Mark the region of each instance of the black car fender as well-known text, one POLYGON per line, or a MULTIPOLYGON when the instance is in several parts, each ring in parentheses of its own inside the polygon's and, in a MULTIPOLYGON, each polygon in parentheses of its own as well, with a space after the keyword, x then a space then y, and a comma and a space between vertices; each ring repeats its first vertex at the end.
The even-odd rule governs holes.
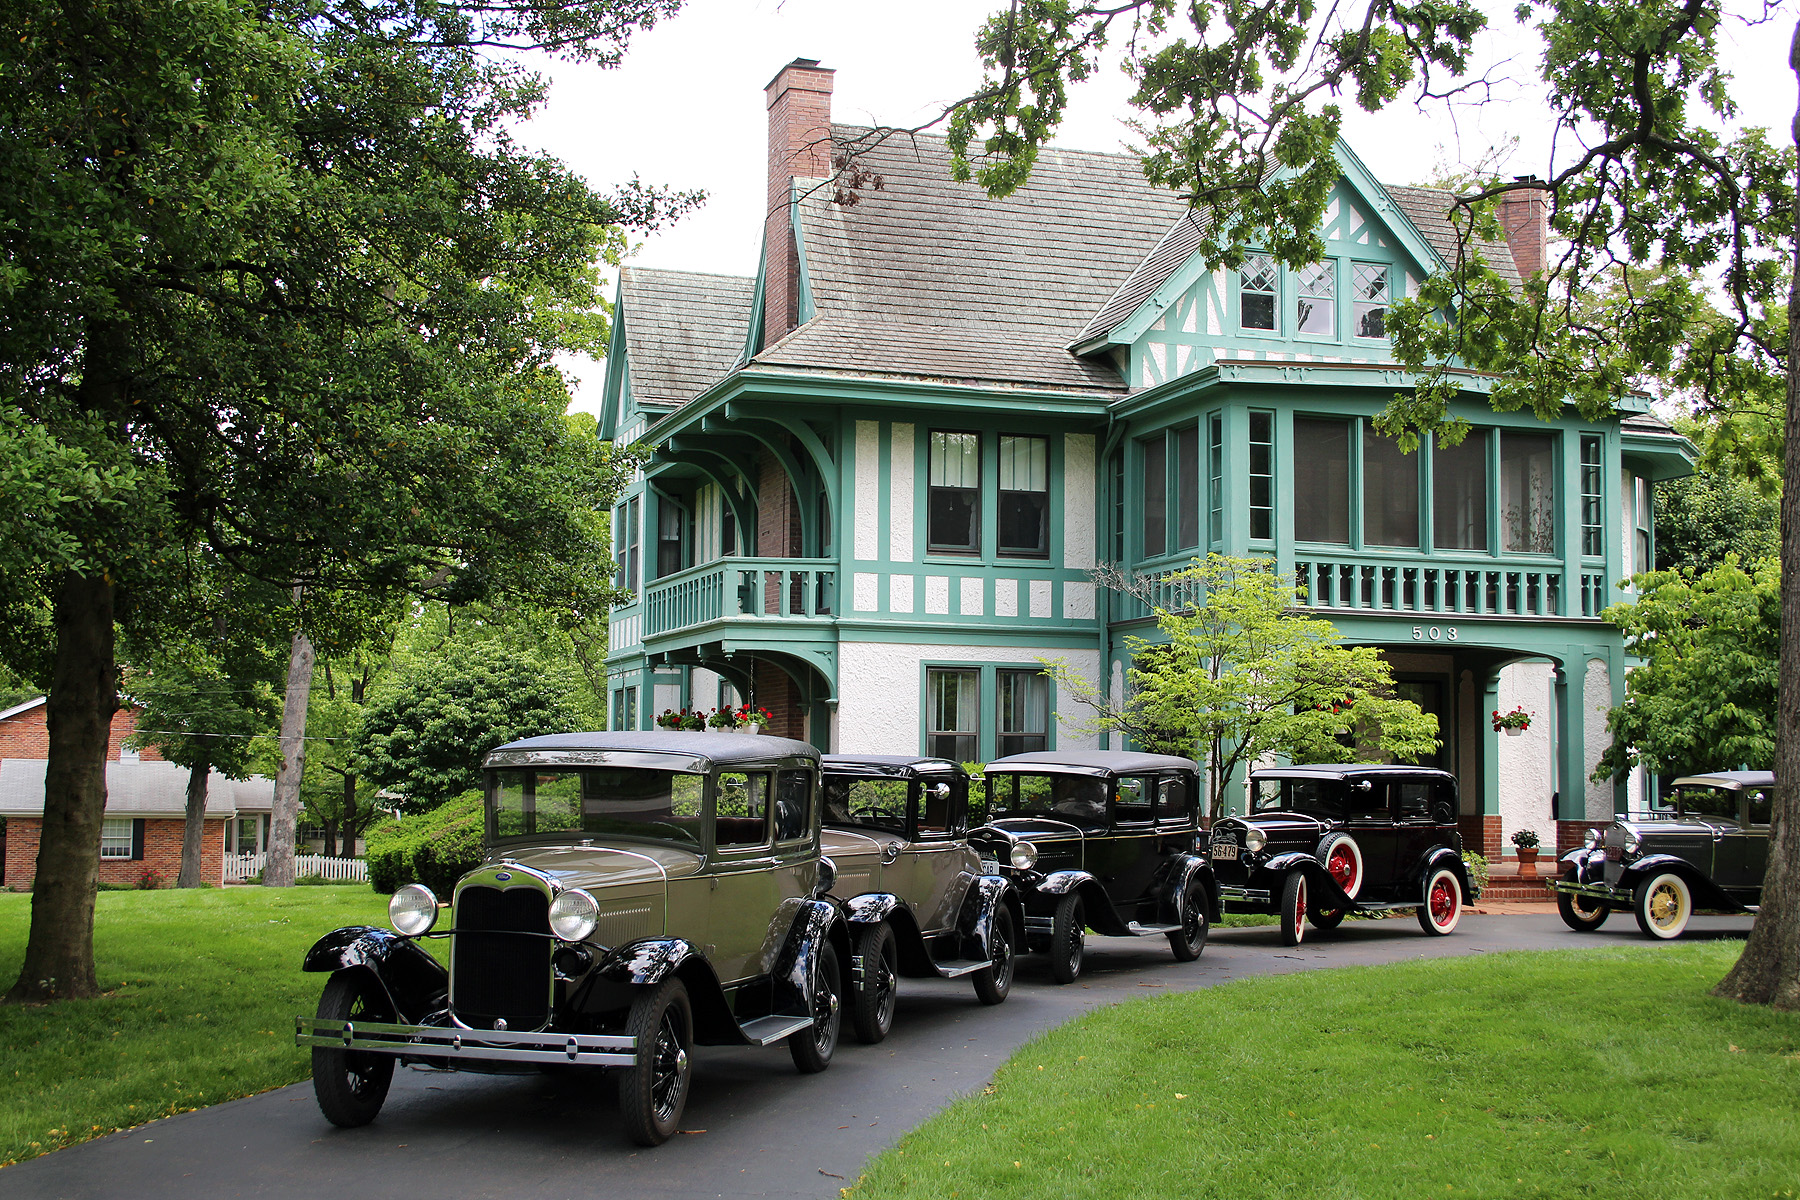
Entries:
POLYGON ((1172 857, 1167 886, 1160 905, 1162 920, 1166 923, 1179 923, 1183 915, 1178 908, 1190 885, 1197 879, 1201 882, 1209 922, 1215 923, 1222 919, 1217 881, 1209 862, 1197 855, 1181 854, 1172 857))
POLYGON ((1666 873, 1677 875, 1688 885, 1695 909, 1719 909, 1732 912, 1746 911, 1742 903, 1725 892, 1708 876, 1686 860, 1670 854, 1652 854, 1636 860, 1626 866, 1617 886, 1633 896, 1639 883, 1655 875, 1666 873))
POLYGON ((1113 936, 1127 936, 1132 932, 1115 910, 1109 895, 1100 880, 1086 870, 1070 870, 1052 872, 1042 878, 1032 890, 1030 907, 1040 911, 1040 915, 1053 911, 1060 900, 1069 893, 1079 893, 1084 904, 1086 924, 1097 932, 1113 936))
POLYGON ((1605 848, 1581 848, 1572 849, 1560 857, 1558 877, 1573 874, 1575 881, 1582 884, 1604 884, 1605 848))
MULTIPOLYGON (((1311 906, 1323 909, 1357 910, 1358 900, 1347 895, 1322 862, 1315 856, 1307 852, 1296 851, 1276 855, 1258 867, 1258 873, 1266 872, 1283 877, 1296 870, 1303 874, 1311 893, 1308 897, 1311 906)), ((1280 901, 1280 885, 1271 885, 1271 901, 1280 901)))
POLYGON ((875 924, 891 919, 897 910, 904 910, 908 907, 902 897, 889 893, 866 893, 840 902, 844 919, 855 925, 875 924))
POLYGON ((840 975, 839 988, 847 991, 849 986, 850 950, 847 928, 837 905, 829 901, 816 899, 803 902, 781 950, 773 976, 775 1013, 803 1015, 812 1011, 812 985, 815 962, 823 945, 830 943, 837 951, 840 975))
POLYGON ((386 992, 400 1018, 412 1024, 447 1004, 448 976, 446 968, 410 938, 387 929, 365 926, 340 928, 319 939, 305 955, 302 970, 309 972, 333 972, 345 969, 361 969, 376 979, 386 992))
POLYGON ((1413 878, 1414 893, 1422 899, 1427 880, 1440 869, 1448 869, 1454 872, 1459 882, 1465 903, 1471 903, 1479 899, 1480 891, 1475 885, 1466 864, 1455 850, 1447 846, 1438 846, 1425 853, 1422 865, 1413 878))
POLYGON ((975 959, 991 959, 991 935, 996 913, 1004 908, 1011 915, 1015 951, 1024 946, 1024 910, 1018 891, 1008 879, 995 875, 984 875, 973 878, 965 896, 957 927, 968 958, 975 959))
POLYGON ((606 982, 636 986, 654 986, 672 973, 677 973, 691 959, 704 957, 700 949, 684 938, 647 938, 622 945, 607 953, 595 971, 596 977, 606 982))

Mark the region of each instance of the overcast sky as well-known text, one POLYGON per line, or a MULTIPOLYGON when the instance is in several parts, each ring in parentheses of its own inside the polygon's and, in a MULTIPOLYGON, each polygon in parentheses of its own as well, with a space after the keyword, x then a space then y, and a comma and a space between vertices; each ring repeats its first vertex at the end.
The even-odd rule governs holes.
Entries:
MULTIPOLYGON (((517 136, 558 156, 602 190, 637 175, 647 182, 706 191, 704 208, 643 242, 632 262, 653 267, 752 275, 757 266, 764 193, 766 122, 763 88, 783 65, 800 56, 836 70, 833 115, 839 122, 904 126, 922 122, 971 90, 981 77, 972 37, 995 0, 918 0, 894 5, 841 0, 689 0, 680 15, 635 38, 622 66, 611 71, 555 63, 549 103, 517 136)), ((1350 107, 1345 137, 1379 178, 1394 183, 1421 183, 1439 163, 1469 164, 1516 132, 1521 146, 1501 168, 1510 174, 1546 173, 1551 149, 1542 137, 1544 105, 1531 91, 1513 85, 1481 107, 1424 117, 1404 104, 1372 117, 1350 107)), ((1733 28, 1727 64, 1740 82, 1734 92, 1749 123, 1767 125, 1782 139, 1795 110, 1795 81, 1786 64, 1790 25, 1745 31, 1733 28)), ((1108 71, 1071 91, 1070 115, 1057 141, 1072 148, 1117 151, 1129 146, 1127 80, 1108 71)), ((1517 79, 1535 75, 1532 38, 1519 38, 1508 0, 1488 3, 1495 29, 1477 50, 1481 62, 1513 60, 1501 70, 1517 79)), ((578 409, 598 409, 601 372, 576 364, 578 409)))

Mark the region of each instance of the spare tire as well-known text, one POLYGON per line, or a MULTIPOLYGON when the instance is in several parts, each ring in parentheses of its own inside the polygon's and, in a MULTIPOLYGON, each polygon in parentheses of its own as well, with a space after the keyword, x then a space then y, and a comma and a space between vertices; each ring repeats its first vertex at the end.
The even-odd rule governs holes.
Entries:
POLYGON ((1364 862, 1359 844, 1347 833, 1337 832, 1324 837, 1318 848, 1317 855, 1327 872, 1348 897, 1354 898, 1358 895, 1364 876, 1364 862))

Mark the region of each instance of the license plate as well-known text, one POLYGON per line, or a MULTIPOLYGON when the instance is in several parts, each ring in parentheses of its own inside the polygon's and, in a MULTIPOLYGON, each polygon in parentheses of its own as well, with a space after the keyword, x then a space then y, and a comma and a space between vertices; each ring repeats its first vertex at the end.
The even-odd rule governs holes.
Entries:
POLYGON ((1219 843, 1211 846, 1211 859, 1218 861, 1236 861, 1238 857, 1238 847, 1233 843, 1219 843))
POLYGON ((999 870, 998 859, 985 857, 980 859, 980 866, 983 873, 989 875, 998 874, 999 870))

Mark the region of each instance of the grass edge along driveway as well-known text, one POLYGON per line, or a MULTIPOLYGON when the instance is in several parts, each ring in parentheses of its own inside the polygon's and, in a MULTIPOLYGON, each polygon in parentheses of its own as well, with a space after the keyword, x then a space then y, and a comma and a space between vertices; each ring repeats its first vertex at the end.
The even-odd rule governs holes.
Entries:
POLYGON ((1741 951, 1741 941, 1498 954, 1247 980, 1099 1009, 1029 1043, 1001 1068, 991 1086, 954 1104, 876 1159, 844 1195, 860 1200, 1038 1197, 1406 1197, 1427 1197, 1793 1198, 1800 1190, 1800 1016, 1717 1000, 1706 994, 1741 951))
MULTIPOLYGON (((305 951, 324 933, 344 925, 386 924, 386 898, 362 886, 100 892, 95 923, 96 965, 105 996, 32 1007, 0 1006, 0 1166, 144 1122, 296 1082, 310 1074, 308 1052, 293 1044, 293 1016, 315 1010, 323 977, 299 971, 305 951)), ((23 959, 30 914, 30 894, 0 894, 0 990, 11 984, 23 959)))

